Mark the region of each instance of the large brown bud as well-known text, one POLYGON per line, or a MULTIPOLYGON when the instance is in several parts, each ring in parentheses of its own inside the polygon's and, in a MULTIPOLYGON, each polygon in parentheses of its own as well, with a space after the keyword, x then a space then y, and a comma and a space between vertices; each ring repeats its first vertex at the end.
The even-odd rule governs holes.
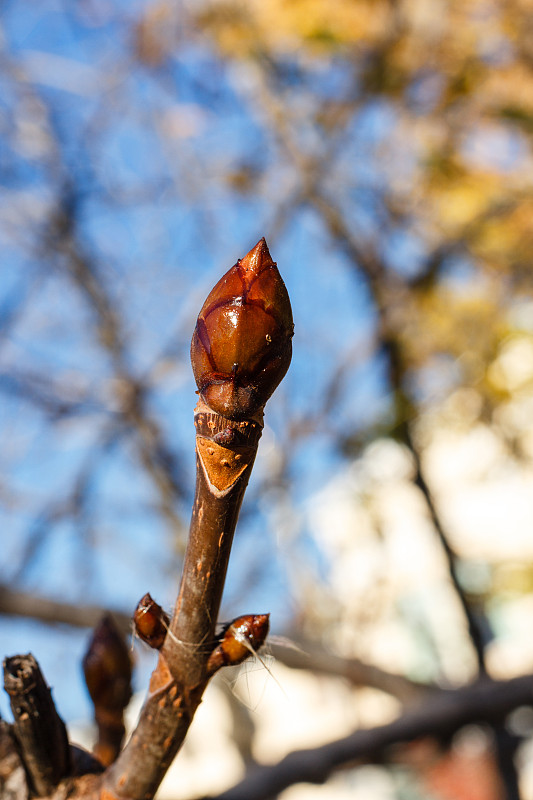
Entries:
POLYGON ((191 362, 199 392, 206 404, 215 412, 229 419, 240 420, 251 417, 262 408, 284 376, 289 366, 292 353, 293 318, 288 293, 276 265, 272 260, 264 237, 244 258, 240 260, 222 277, 209 294, 199 314, 191 345, 191 362))

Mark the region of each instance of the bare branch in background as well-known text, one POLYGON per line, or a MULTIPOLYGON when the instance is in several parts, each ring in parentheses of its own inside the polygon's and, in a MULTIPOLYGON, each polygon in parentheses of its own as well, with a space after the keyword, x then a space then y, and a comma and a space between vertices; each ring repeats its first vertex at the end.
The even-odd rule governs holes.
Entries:
POLYGON ((467 724, 478 722, 499 723, 515 708, 525 705, 531 705, 533 700, 533 675, 527 675, 508 681, 497 682, 484 678, 472 685, 451 691, 439 693, 414 710, 406 712, 394 722, 375 728, 358 730, 346 737, 319 747, 296 751, 288 754, 278 764, 254 766, 240 784, 208 800, 269 800, 291 785, 298 783, 323 783, 334 770, 359 763, 383 761, 390 754, 389 748, 425 737, 445 738, 467 724))
POLYGON ((175 501, 183 497, 173 453, 167 448, 156 420, 148 412, 146 401, 146 388, 132 375, 127 367, 124 336, 119 317, 111 300, 107 295, 104 282, 76 236, 79 199, 74 194, 72 188, 65 188, 61 204, 51 224, 47 244, 51 254, 65 262, 65 266, 76 286, 85 297, 95 313, 99 341, 108 353, 116 375, 117 397, 123 417, 135 432, 138 438, 141 462, 151 477, 159 493, 162 512, 178 536, 182 530, 182 523, 175 510, 175 501))

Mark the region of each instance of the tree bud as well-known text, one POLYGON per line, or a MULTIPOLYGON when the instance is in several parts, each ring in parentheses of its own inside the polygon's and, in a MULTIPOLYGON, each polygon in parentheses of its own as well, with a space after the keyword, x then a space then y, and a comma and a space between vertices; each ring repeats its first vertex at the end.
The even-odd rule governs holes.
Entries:
POLYGON ((169 617, 158 604, 154 601, 148 592, 139 602, 134 613, 133 618, 136 633, 141 639, 151 647, 155 649, 160 649, 165 639, 169 624, 169 617))
POLYGON ((207 666, 207 670, 211 674, 223 666, 234 666, 238 665, 251 655, 257 652, 264 643, 269 631, 269 614, 248 614, 237 618, 224 628, 217 646, 210 655, 207 666))
POLYGON ((96 627, 83 660, 83 669, 87 687, 95 708, 104 708, 111 711, 117 711, 125 708, 131 697, 131 675, 132 671, 130 655, 124 639, 110 616, 106 614, 96 627))
POLYGON ((199 314, 191 345, 191 358, 194 375, 200 395, 211 410, 229 419, 242 420, 251 417, 262 408, 284 376, 289 366, 292 353, 293 319, 288 293, 276 265, 272 260, 264 237, 244 258, 240 260, 222 277, 209 294, 199 314))

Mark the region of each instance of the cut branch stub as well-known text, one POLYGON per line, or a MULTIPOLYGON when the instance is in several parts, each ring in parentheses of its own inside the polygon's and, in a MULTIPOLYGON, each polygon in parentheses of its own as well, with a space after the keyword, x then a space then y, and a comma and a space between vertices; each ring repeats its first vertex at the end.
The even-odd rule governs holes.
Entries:
POLYGON ((64 723, 57 713, 49 688, 33 655, 29 654, 6 658, 4 662, 4 686, 9 696, 14 719, 14 733, 33 794, 39 797, 51 794, 62 778, 69 774, 71 764, 67 733, 64 723))
POLYGON ((292 352, 293 319, 289 297, 285 286, 263 238, 244 258, 240 260, 222 277, 209 294, 199 314, 191 345, 191 359, 195 378, 200 395, 211 409, 229 419, 240 420, 254 416, 264 405, 284 376, 289 366, 292 352))

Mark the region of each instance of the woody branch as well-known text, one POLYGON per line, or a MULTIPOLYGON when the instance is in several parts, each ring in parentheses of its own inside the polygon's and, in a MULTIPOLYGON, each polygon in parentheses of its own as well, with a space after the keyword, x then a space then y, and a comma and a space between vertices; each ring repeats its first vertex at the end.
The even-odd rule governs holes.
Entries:
POLYGON ((288 294, 263 238, 249 253, 224 275, 209 295, 199 315, 191 346, 191 359, 200 397, 195 413, 196 439, 196 490, 180 589, 167 635, 161 648, 158 664, 152 675, 148 695, 137 727, 128 744, 105 776, 106 798, 152 798, 168 767, 182 743, 211 673, 208 663, 215 644, 215 630, 236 523, 261 436, 264 405, 287 371, 291 359, 292 315, 288 294))

